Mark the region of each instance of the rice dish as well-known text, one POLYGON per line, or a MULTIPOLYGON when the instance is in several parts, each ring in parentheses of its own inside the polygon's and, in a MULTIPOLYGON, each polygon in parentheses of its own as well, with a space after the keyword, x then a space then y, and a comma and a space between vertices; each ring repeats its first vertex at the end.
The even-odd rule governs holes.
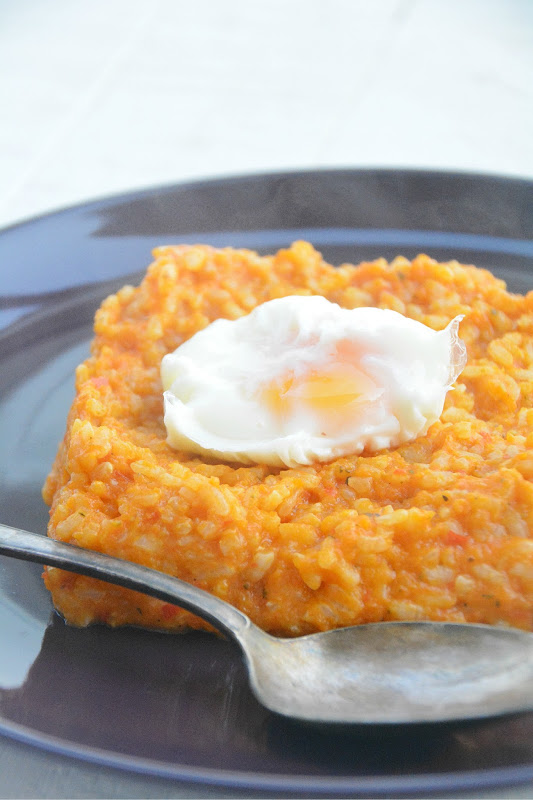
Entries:
MULTIPOLYGON (((249 251, 184 245, 159 247, 140 287, 127 286, 104 301, 96 315, 91 357, 76 370, 76 392, 65 434, 42 494, 50 507, 49 536, 126 559, 181 577, 239 607, 266 631, 291 636, 367 622, 422 619, 509 625, 533 631, 533 291, 524 296, 508 293, 504 283, 485 270, 455 262, 438 263, 427 256, 333 267, 306 241, 267 257, 249 251), (174 450, 166 443, 160 370, 161 358, 217 318, 236 319, 268 300, 295 294, 321 295, 345 308, 368 306, 391 309, 440 331, 457 315, 464 315, 459 332, 467 347, 468 363, 446 399, 442 414, 423 436, 392 449, 294 468, 227 463, 174 450)), ((190 613, 135 592, 53 568, 45 569, 45 580, 57 609, 70 624, 138 625, 171 631, 210 627, 190 613)))

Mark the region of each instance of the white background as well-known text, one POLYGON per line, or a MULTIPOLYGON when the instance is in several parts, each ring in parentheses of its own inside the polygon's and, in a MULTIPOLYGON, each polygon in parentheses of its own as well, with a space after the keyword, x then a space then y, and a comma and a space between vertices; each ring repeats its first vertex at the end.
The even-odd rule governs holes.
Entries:
POLYGON ((0 0, 0 227, 54 208, 119 191, 200 177, 324 166, 401 166, 466 170, 533 177, 533 0, 0 0))

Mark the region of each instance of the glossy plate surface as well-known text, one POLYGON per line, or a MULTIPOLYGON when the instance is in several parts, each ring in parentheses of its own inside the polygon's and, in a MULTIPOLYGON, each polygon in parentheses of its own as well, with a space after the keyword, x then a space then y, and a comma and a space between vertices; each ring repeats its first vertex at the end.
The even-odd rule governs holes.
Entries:
MULTIPOLYGON (((267 253, 306 237, 333 263, 424 252, 439 259, 454 259, 488 268, 507 281, 511 290, 523 292, 533 288, 533 183, 475 175, 379 170, 375 171, 330 171, 254 176, 158 188, 102 200, 42 217, 0 232, 0 518, 4 524, 44 532, 48 516, 39 491, 54 456, 73 394, 73 369, 88 353, 93 313, 103 297, 125 283, 139 281, 156 244, 186 242, 249 247, 267 253)), ((378 730, 332 733, 298 727, 267 712, 252 698, 238 651, 232 644, 198 632, 176 637, 137 630, 71 629, 54 615, 37 566, 0 557, 0 732, 34 744, 107 764, 153 774, 278 791, 361 793, 424 792, 486 786, 533 779, 533 714, 467 725, 404 729, 393 735, 378 730)))

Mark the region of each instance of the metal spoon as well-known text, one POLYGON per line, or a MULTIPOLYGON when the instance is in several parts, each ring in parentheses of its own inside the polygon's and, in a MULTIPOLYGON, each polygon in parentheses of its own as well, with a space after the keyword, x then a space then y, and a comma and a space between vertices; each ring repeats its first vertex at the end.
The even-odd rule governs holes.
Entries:
POLYGON ((56 541, 43 536, 0 525, 0 553, 16 558, 51 565, 136 590, 192 611, 239 644, 244 654, 252 690, 262 704, 278 714, 308 723, 361 725, 438 722, 481 718, 519 712, 533 709, 533 635, 516 630, 482 625, 421 622, 399 622, 368 624, 290 639, 280 639, 264 633, 243 613, 220 599, 176 578, 139 565, 56 541))

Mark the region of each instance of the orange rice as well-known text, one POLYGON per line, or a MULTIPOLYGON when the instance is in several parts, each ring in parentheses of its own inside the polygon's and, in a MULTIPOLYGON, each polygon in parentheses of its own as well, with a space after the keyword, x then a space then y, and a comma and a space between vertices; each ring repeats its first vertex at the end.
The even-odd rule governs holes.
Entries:
MULTIPOLYGON (((525 297, 508 293, 504 283, 484 270, 454 262, 440 264, 426 256, 332 267, 306 242, 297 242, 289 249, 264 258, 250 251, 193 246, 160 247, 140 288, 126 287, 106 300, 96 315, 92 357, 77 369, 77 394, 68 418, 66 433, 42 494, 51 508, 49 536, 124 558, 176 575, 221 597, 246 612, 261 628, 284 636, 367 622, 422 619, 477 622, 533 628, 533 291, 525 297), (393 309, 439 330, 457 314, 465 315, 459 331, 468 349, 468 364, 447 399, 442 417, 424 436, 397 449, 294 469, 230 465, 174 451, 166 443, 159 367, 163 356, 218 317, 237 318, 264 301, 290 294, 321 294, 347 308, 367 305, 393 309)), ((45 579, 59 613, 76 626, 100 621, 113 626, 129 624, 172 630, 206 625, 188 612, 137 593, 49 567, 45 579)))

